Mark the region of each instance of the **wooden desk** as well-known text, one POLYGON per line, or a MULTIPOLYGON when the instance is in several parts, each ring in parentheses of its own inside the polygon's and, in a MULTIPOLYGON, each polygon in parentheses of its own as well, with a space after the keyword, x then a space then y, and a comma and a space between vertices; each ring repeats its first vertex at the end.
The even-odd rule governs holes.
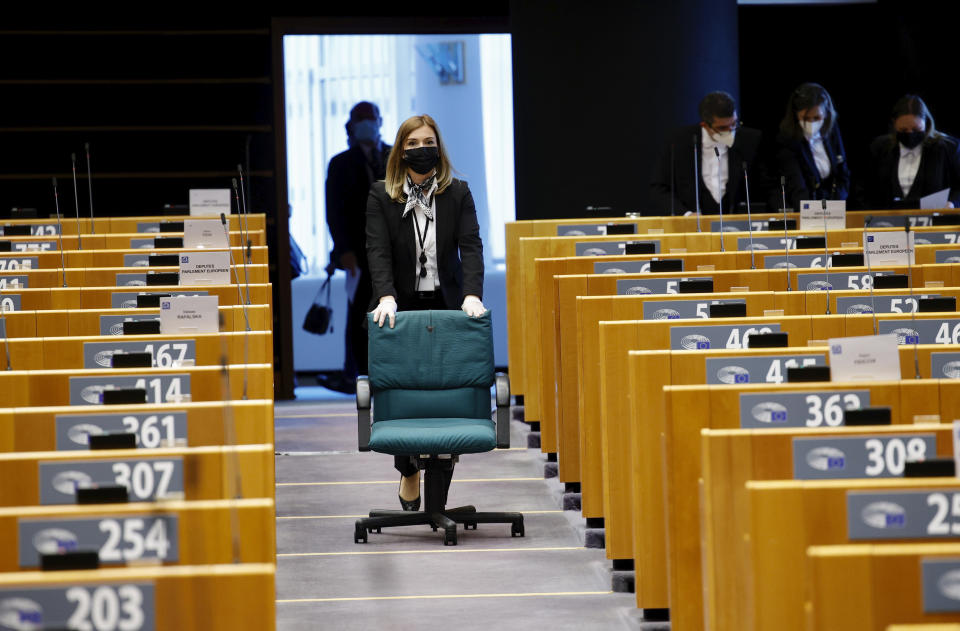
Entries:
MULTIPOLYGON (((5 543, 0 549, 0 572, 17 572, 34 570, 40 553, 35 540, 26 543, 38 556, 23 566, 18 553, 22 543, 20 539, 20 524, 31 521, 29 533, 38 529, 67 528, 67 534, 76 536, 65 522, 72 520, 112 520, 121 531, 127 519, 149 520, 161 516, 173 518, 160 527, 162 534, 149 551, 128 541, 119 541, 100 548, 102 567, 125 565, 128 560, 159 559, 166 565, 196 565, 229 564, 234 562, 231 532, 236 523, 241 563, 275 563, 275 509, 273 500, 268 498, 149 502, 107 505, 64 505, 0 508, 0 535, 5 543), (177 542, 176 550, 164 548, 173 541, 177 542), (167 527, 167 523, 176 523, 176 532, 167 527)), ((90 550, 88 539, 74 542, 78 549, 90 550)), ((134 529, 143 536, 145 528, 134 529)), ((100 527, 99 532, 110 532, 100 527)))
POLYGON ((228 404, 218 400, 163 404, 119 405, 92 410, 86 406, 0 408, 0 452, 58 451, 57 417, 61 418, 61 423, 70 439, 60 438, 61 448, 87 449, 82 435, 74 435, 69 430, 80 424, 92 424, 106 432, 118 425, 114 422, 107 424, 107 419, 117 416, 134 418, 119 426, 128 431, 135 427, 142 440, 155 443, 167 440, 172 431, 176 437, 176 421, 179 414, 185 416, 187 446, 210 446, 223 445, 226 440, 225 421, 233 418, 235 444, 265 444, 274 442, 274 414, 273 399, 267 398, 250 400, 232 400, 228 404), (97 420, 82 417, 89 414, 97 415, 97 420))
MULTIPOLYGON (((0 453, 0 474, 7 483, 0 487, 0 506, 12 507, 41 505, 45 493, 59 504, 74 504, 73 494, 60 489, 72 488, 72 481, 84 478, 72 473, 65 482, 55 476, 51 485, 41 485, 40 467, 59 465, 69 471, 81 470, 91 462, 115 463, 136 461, 142 465, 112 466, 105 475, 113 475, 116 480, 90 480, 94 482, 114 482, 138 488, 151 495, 172 485, 171 462, 182 461, 183 481, 183 500, 258 498, 274 498, 274 450, 271 444, 251 445, 115 450, 77 452, 67 451, 0 453), (124 482, 125 475, 130 481, 124 482)), ((131 490, 131 498, 138 497, 137 491, 131 490)), ((101 505, 101 509, 110 510, 111 505, 101 505)))

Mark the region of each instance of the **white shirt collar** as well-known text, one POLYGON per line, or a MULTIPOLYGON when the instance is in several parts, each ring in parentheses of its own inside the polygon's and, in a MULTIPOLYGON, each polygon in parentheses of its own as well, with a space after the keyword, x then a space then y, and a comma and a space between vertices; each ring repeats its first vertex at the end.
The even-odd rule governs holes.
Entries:
POLYGON ((717 142, 712 138, 710 136, 706 128, 701 127, 701 141, 704 153, 707 154, 712 154, 715 147, 719 149, 721 155, 726 153, 728 149, 727 145, 717 142))
POLYGON ((898 143, 900 151, 900 157, 907 157, 905 156, 917 157, 922 154, 922 150, 923 144, 919 144, 915 147, 913 149, 909 149, 902 144, 903 143, 898 143))

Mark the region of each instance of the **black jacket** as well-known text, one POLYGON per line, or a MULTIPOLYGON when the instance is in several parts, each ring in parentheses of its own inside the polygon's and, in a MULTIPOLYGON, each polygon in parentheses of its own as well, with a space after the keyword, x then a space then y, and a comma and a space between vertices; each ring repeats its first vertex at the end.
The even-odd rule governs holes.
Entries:
MULTIPOLYGON (((695 186, 699 186, 700 207, 703 214, 719 214, 719 207, 702 180, 702 156, 696 164, 698 180, 694 183, 694 152, 693 143, 695 137, 698 155, 702 155, 701 128, 698 124, 681 128, 671 135, 659 159, 651 185, 651 197, 654 204, 653 210, 659 214, 670 214, 672 193, 674 214, 681 215, 688 211, 696 212, 695 186), (674 178, 671 185, 671 170, 674 178)), ((742 126, 737 130, 733 146, 728 150, 729 174, 725 195, 721 201, 725 213, 742 212, 746 205, 746 190, 744 186, 743 163, 747 162, 750 185, 751 204, 768 201, 770 189, 769 175, 762 149, 762 133, 758 130, 742 126)))
POLYGON ((896 199, 919 202, 920 198, 947 188, 951 188, 949 198, 955 207, 960 207, 960 152, 957 139, 943 134, 937 139, 924 141, 918 173, 908 195, 904 196, 899 183, 898 169, 900 156, 900 148, 894 137, 890 135, 879 136, 870 145, 871 163, 870 178, 867 183, 865 204, 872 209, 890 208, 896 199))
POLYGON ((828 136, 823 138, 824 147, 831 164, 831 174, 826 178, 822 178, 816 166, 810 144, 805 138, 788 137, 781 135, 777 137, 777 162, 779 173, 785 176, 785 190, 788 204, 797 209, 801 200, 816 200, 820 199, 843 200, 848 199, 850 188, 850 172, 842 140, 838 129, 835 125, 828 136))
MULTIPOLYGON (((382 296, 391 295, 395 297, 401 310, 415 296, 418 267, 412 211, 402 218, 405 203, 393 201, 387 194, 383 180, 373 183, 369 193, 366 215, 366 240, 367 256, 373 287, 372 309, 382 296)), ((474 202, 466 182, 455 179, 443 193, 436 195, 436 223, 437 263, 440 287, 446 306, 451 309, 459 308, 466 294, 482 298, 484 273, 482 245, 474 202)))
POLYGON ((355 145, 349 149, 334 156, 329 163, 325 189, 326 197, 326 219, 334 244, 330 259, 339 267, 340 255, 352 251, 356 256, 359 267, 363 270, 367 270, 365 246, 365 213, 367 198, 372 182, 384 177, 386 163, 392 146, 383 144, 381 150, 381 161, 378 169, 369 164, 359 145, 355 145))

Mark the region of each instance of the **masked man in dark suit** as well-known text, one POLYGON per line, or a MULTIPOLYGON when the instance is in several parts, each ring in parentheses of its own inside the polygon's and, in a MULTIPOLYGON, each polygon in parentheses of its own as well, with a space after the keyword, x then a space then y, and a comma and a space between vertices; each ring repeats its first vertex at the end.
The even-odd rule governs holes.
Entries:
POLYGON ((320 383, 331 389, 354 393, 356 376, 367 372, 367 335, 364 326, 366 309, 373 295, 365 244, 367 199, 372 182, 383 179, 391 147, 381 140, 380 131, 382 121, 378 107, 371 102, 359 102, 351 110, 346 127, 349 148, 333 157, 329 164, 326 183, 326 216, 334 247, 331 253, 331 262, 336 268, 345 270, 348 276, 348 289, 355 281, 356 289, 352 299, 348 301, 345 337, 345 360, 342 378, 332 378, 320 383))
POLYGON ((737 115, 736 104, 732 96, 725 92, 713 92, 702 98, 699 107, 700 124, 680 128, 672 134, 659 160, 651 185, 651 196, 655 211, 660 214, 695 214, 698 203, 703 214, 746 212, 746 189, 744 183, 744 163, 749 171, 751 202, 767 203, 770 188, 768 174, 762 151, 762 133, 758 130, 741 126, 737 115))

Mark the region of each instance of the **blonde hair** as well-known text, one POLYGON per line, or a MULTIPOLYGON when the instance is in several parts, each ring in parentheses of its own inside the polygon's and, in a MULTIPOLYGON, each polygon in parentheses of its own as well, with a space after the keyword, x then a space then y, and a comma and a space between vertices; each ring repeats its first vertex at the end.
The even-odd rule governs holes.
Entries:
POLYGON ((439 160, 436 169, 437 194, 442 193, 452 182, 452 176, 453 168, 450 162, 437 125, 433 118, 426 114, 408 118, 400 126, 386 165, 385 190, 393 201, 406 202, 403 187, 407 173, 407 168, 403 160, 404 144, 411 133, 424 126, 429 126, 436 136, 439 160))

